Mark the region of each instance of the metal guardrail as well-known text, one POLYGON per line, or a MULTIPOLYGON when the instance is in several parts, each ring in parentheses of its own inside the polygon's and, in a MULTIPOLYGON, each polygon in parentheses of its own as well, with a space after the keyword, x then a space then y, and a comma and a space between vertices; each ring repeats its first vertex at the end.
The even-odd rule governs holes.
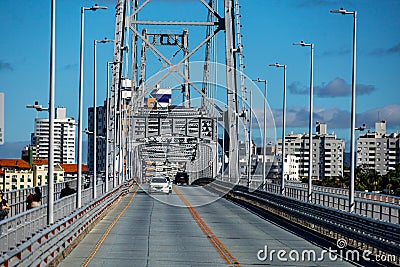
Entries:
MULTIPOLYGON (((40 266, 45 265, 57 255, 62 252, 66 245, 74 241, 84 230, 90 226, 91 222, 97 218, 114 202, 123 194, 127 191, 127 187, 133 185, 133 179, 101 195, 95 199, 92 198, 93 194, 91 187, 82 191, 82 208, 76 210, 75 206, 76 197, 72 195, 55 201, 54 206, 54 217, 55 223, 49 226, 47 224, 47 203, 41 206, 27 211, 22 212, 13 217, 0 221, 1 236, 0 237, 0 266, 14 266, 22 264, 25 266, 40 266)), ((97 186, 98 193, 102 191, 102 185, 97 186)))
MULTIPOLYGON (((357 197, 354 203, 354 214, 360 215, 374 219, 399 224, 400 222, 400 205, 388 202, 384 202, 357 197)), ((313 191, 312 198, 312 203, 322 206, 331 208, 342 211, 349 211, 349 200, 347 195, 344 195, 321 191, 313 191)), ((307 195, 308 193, 306 188, 286 187, 285 196, 294 199, 307 202, 307 195)), ((267 185, 267 193, 270 192, 278 193, 279 185, 267 185), (273 189, 268 189, 269 188, 273 187, 273 189)))
MULTIPOLYGON (((26 211, 26 199, 29 194, 34 194, 34 187, 30 188, 26 188, 4 192, 4 197, 8 202, 11 208, 8 216, 9 218, 25 211, 26 211)), ((59 183, 55 183, 54 189, 55 195, 55 199, 58 199, 61 191, 65 186, 65 182, 61 182, 59 183)), ((41 192, 42 192, 42 196, 41 203, 45 204, 47 200, 47 184, 42 186, 38 186, 41 192)), ((72 189, 76 187, 76 181, 70 181, 72 189)))
POLYGON ((230 192, 237 196, 240 196, 245 198, 265 205, 271 207, 276 210, 289 214, 295 217, 337 233, 365 244, 379 250, 393 255, 400 256, 400 225, 397 223, 391 223, 377 220, 356 214, 327 207, 316 204, 285 197, 281 195, 261 190, 250 191, 246 186, 234 185, 226 182, 216 181, 211 185, 220 187, 224 190, 233 188, 230 192))
MULTIPOLYGON (((385 198, 386 194, 379 197, 370 197, 378 194, 369 194, 365 192, 356 191, 356 194, 354 206, 354 213, 360 215, 371 218, 392 223, 400 224, 400 205, 398 202, 399 198, 393 196, 390 198, 385 198)), ((344 189, 318 186, 313 186, 312 197, 312 204, 315 204, 343 211, 349 211, 348 189, 344 189)), ((306 184, 292 182, 286 184, 285 196, 292 199, 308 202, 308 188, 306 184)), ((268 183, 264 186, 266 192, 280 195, 280 184, 268 183)), ((254 191, 262 186, 262 180, 253 180, 250 186, 254 191)), ((224 176, 221 181, 227 182, 233 184, 224 176)), ((240 184, 245 184, 244 179, 240 179, 240 184)))
MULTIPOLYGON (((30 188, 26 188, 4 192, 4 197, 8 202, 11 208, 7 218, 9 218, 14 216, 25 211, 26 211, 26 199, 29 194, 34 194, 34 187, 30 188)), ((55 200, 59 199, 60 194, 62 189, 65 188, 65 184, 67 181, 63 182, 55 183, 54 190, 54 196, 55 200)), ((42 194, 42 198, 41 203, 43 205, 47 203, 47 184, 42 186, 38 186, 42 194)), ((97 187, 97 194, 101 196, 104 192, 104 183, 101 181, 99 181, 97 187)), ((76 180, 70 180, 70 187, 76 189, 76 180)), ((112 181, 108 183, 109 190, 113 189, 113 185, 112 181)), ((82 192, 87 189, 82 184, 82 192)))
MULTIPOLYGON (((379 193, 359 191, 355 191, 355 198, 359 198, 361 199, 377 201, 387 203, 396 204, 400 204, 400 197, 396 196, 383 194, 379 193)), ((341 188, 329 187, 313 185, 312 190, 315 192, 322 192, 329 193, 337 195, 348 196, 349 194, 349 190, 347 189, 341 188)), ((301 188, 308 189, 308 184, 299 182, 286 181, 286 186, 291 188, 296 187, 301 188)))
MULTIPOLYGON (((400 205, 400 196, 389 195, 381 193, 370 192, 360 191, 355 191, 355 198, 382 202, 391 204, 395 204, 400 205)), ((345 188, 340 188, 323 186, 313 185, 311 190, 314 192, 322 192, 336 195, 347 196, 349 195, 349 190, 345 188)), ((286 188, 297 188, 308 189, 308 183, 304 183, 297 181, 289 180, 285 181, 286 188)), ((262 175, 252 175, 250 185, 253 188, 259 188, 263 185, 263 180, 262 175)), ((242 176, 239 184, 247 184, 247 176, 242 176)), ((277 186, 277 184, 267 183, 267 185, 269 184, 277 186)))

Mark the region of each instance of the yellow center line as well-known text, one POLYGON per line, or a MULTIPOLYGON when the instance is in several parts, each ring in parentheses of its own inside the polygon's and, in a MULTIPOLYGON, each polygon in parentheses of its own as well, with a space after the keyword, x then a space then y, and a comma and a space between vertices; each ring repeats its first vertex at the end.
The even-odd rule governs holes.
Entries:
POLYGON ((207 237, 209 240, 217 250, 221 256, 226 262, 232 266, 240 267, 240 265, 238 261, 229 251, 208 226, 205 222, 200 216, 196 210, 191 204, 180 192, 174 185, 173 188, 175 192, 185 204, 192 216, 203 232, 207 237))
POLYGON ((96 253, 108 235, 116 223, 129 206, 133 200, 137 193, 139 189, 139 187, 137 187, 130 199, 126 205, 123 210, 120 211, 120 212, 109 226, 96 245, 91 253, 81 266, 84 267, 86 267, 93 258, 96 253))

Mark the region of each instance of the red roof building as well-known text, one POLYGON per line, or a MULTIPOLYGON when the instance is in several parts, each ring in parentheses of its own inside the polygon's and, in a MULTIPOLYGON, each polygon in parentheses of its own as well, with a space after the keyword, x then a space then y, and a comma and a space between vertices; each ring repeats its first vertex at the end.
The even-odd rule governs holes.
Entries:
POLYGON ((0 159, 0 169, 5 168, 22 169, 30 169, 31 167, 27 161, 20 159, 0 159))
MULTIPOLYGON (((70 174, 74 173, 76 174, 78 172, 77 167, 78 167, 77 164, 60 164, 63 169, 64 169, 64 173, 72 173, 70 174)), ((82 173, 86 173, 88 170, 88 169, 87 165, 82 164, 82 173)))
MULTIPOLYGON (((60 164, 64 171, 64 178, 65 180, 69 180, 76 179, 78 175, 78 169, 77 171, 78 164, 60 164)), ((82 164, 82 172, 83 174, 87 173, 88 169, 87 165, 82 164)))
POLYGON ((17 190, 22 188, 33 187, 33 173, 30 164, 24 160, 20 159, 0 159, 0 186, 3 191, 17 190))
POLYGON ((48 159, 38 158, 33 158, 32 161, 32 165, 43 165, 48 164, 48 159))

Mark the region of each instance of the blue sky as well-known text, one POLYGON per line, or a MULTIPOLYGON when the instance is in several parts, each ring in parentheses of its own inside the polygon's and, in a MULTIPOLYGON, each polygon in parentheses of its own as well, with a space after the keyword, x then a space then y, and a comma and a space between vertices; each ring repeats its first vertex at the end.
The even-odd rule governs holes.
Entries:
MULTIPOLYGON (((315 44, 314 71, 315 96, 314 101, 314 121, 328 122, 328 131, 337 133, 338 137, 348 140, 349 134, 351 97, 352 41, 353 17, 348 15, 330 14, 328 10, 342 8, 358 12, 357 37, 357 125, 364 123, 373 130, 375 121, 386 119, 389 132, 400 128, 400 95, 399 91, 400 71, 400 0, 366 0, 362 1, 348 0, 255 0, 247 1, 241 0, 241 16, 246 75, 254 79, 268 79, 268 102, 274 113, 278 132, 280 132, 282 101, 282 70, 267 66, 271 63, 287 64, 287 115, 287 131, 302 132, 308 129, 309 48, 293 46, 292 43, 302 41, 315 44)), ((0 44, 0 92, 5 92, 5 142, 29 141, 36 111, 24 107, 36 100, 47 107, 49 87, 50 1, 14 0, 1 0, 0 5, 0 34, 3 38, 0 44)), ((91 1, 57 0, 56 53, 56 106, 66 106, 68 115, 77 118, 78 108, 80 6, 89 7, 95 3, 108 6, 108 10, 85 13, 85 77, 84 110, 92 104, 93 39, 114 38, 115 6, 116 1, 106 0, 91 1)), ((164 15, 171 19, 178 15, 187 20, 205 20, 206 13, 199 1, 167 0, 153 0, 155 9, 144 10, 145 14, 165 19, 164 15), (201 7, 202 12, 186 12, 188 7, 201 7)), ((113 44, 98 44, 98 103, 104 100, 106 84, 106 62, 112 60, 113 44)), ((83 120, 87 126, 86 114, 83 120)))

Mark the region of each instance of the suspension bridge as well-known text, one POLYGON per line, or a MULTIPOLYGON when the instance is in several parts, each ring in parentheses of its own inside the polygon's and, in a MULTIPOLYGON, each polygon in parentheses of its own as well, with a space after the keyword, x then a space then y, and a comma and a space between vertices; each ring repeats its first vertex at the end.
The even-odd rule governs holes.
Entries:
MULTIPOLYGON (((178 20, 163 19, 163 14, 144 13, 152 8, 153 0, 137 1, 118 0, 115 9, 116 13, 113 59, 111 65, 110 94, 107 98, 106 149, 106 179, 94 179, 91 187, 87 188, 79 180, 71 183, 80 193, 59 199, 64 183, 55 183, 53 192, 42 186, 43 198, 41 207, 25 210, 25 199, 32 189, 24 189, 7 192, 5 197, 11 204, 11 214, 0 223, 0 261, 2 266, 96 266, 113 264, 117 266, 240 266, 287 265, 317 266, 374 265, 400 265, 400 207, 398 198, 355 191, 354 207, 350 213, 349 190, 313 186, 311 199, 308 186, 287 181, 284 188, 278 183, 268 182, 265 176, 252 176, 248 167, 243 174, 239 157, 241 144, 245 146, 243 158, 251 164, 251 135, 254 128, 251 107, 251 79, 244 74, 244 51, 242 41, 239 0, 199 0, 199 9, 191 12, 205 12, 205 21, 190 21, 190 15, 178 20), (158 172, 172 178, 175 172, 186 172, 189 176, 189 185, 173 185, 173 194, 148 194, 148 180, 158 172), (54 202, 47 203, 48 192, 54 194, 54 202), (54 222, 49 223, 48 214, 50 204, 54 222)), ((265 140, 276 140, 272 113, 264 112, 265 122, 273 131, 259 131, 265 140)))

